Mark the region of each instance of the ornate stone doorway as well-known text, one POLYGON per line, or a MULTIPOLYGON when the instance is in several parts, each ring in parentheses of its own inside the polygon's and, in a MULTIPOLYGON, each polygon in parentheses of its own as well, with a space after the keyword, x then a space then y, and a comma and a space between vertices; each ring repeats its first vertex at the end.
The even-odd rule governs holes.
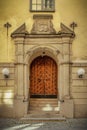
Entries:
POLYGON ((73 117, 74 113, 74 105, 73 100, 71 96, 70 90, 71 86, 71 66, 72 60, 71 62, 72 50, 72 42, 75 36, 74 32, 68 28, 68 27, 61 23, 59 32, 56 32, 53 27, 51 19, 52 19, 52 15, 48 17, 48 15, 44 16, 40 15, 38 16, 34 16, 34 24, 30 34, 26 29, 26 25, 24 24, 22 25, 11 34, 11 36, 14 40, 15 46, 15 58, 16 56, 15 63, 15 108, 19 108, 15 110, 15 117, 17 116, 21 117, 25 114, 27 114, 29 101, 31 100, 30 96, 35 95, 52 95, 57 97, 58 95, 58 99, 60 102, 60 113, 65 116, 68 117, 73 117), (45 72, 46 70, 47 72, 47 76, 45 76, 41 75, 45 72), (46 24, 46 30, 43 30, 42 25, 45 26, 46 24), (51 66, 56 66, 51 68, 55 68, 53 72, 50 67, 51 66), (38 64, 42 64, 42 69, 40 65, 40 67, 38 64), (32 68, 36 68, 34 72, 32 68), (20 108, 21 106, 22 110, 20 111, 19 107, 20 108), (44 51, 45 52, 45 56, 43 56, 44 51), (34 77, 38 77, 35 80, 34 77), (51 75, 51 78, 48 76, 51 75), (46 68, 44 72, 44 68, 46 68), (32 73, 36 73, 35 75, 32 73), (54 78, 52 77, 54 74, 54 78), (44 23, 43 21, 44 18, 44 23), (39 58, 40 60, 37 59, 39 58), (30 76, 30 81, 29 79, 30 76), (58 88, 58 93, 57 91, 58 88), (35 67, 34 66, 35 63, 35 67))
POLYGON ((56 98, 57 96, 57 66, 55 61, 51 58, 47 56, 40 56, 36 58, 35 58, 32 62, 30 66, 30 97, 37 98, 37 97, 42 98, 56 98))

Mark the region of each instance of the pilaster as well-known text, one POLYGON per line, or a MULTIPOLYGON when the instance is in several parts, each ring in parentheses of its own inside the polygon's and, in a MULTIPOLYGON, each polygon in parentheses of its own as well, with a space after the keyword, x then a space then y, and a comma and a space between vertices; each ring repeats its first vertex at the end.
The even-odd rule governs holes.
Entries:
POLYGON ((23 64, 24 60, 24 38, 17 38, 15 39, 16 49, 16 68, 17 72, 16 70, 17 80, 17 84, 16 82, 17 86, 17 97, 19 98, 23 98, 24 94, 23 89, 24 91, 24 62, 23 64))

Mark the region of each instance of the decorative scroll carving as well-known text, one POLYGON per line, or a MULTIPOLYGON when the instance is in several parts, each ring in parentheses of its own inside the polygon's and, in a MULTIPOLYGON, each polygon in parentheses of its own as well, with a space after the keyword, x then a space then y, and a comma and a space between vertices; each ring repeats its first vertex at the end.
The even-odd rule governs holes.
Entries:
POLYGON ((34 18, 34 22, 33 27, 31 31, 32 34, 55 34, 56 32, 54 28, 53 27, 52 20, 51 22, 52 16, 49 15, 47 18, 47 15, 39 15, 41 16, 36 15, 32 18, 34 18))

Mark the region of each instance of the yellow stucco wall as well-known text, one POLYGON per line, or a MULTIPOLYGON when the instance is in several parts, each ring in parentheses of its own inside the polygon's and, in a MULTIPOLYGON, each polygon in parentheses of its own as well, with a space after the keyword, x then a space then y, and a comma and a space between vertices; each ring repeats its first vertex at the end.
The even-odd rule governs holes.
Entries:
MULTIPOLYGON (((34 13, 29 12, 29 0, 0 0, 0 62, 14 62, 15 58, 15 49, 14 44, 10 36, 11 33, 21 25, 25 22, 27 27, 27 31, 28 29, 29 33, 32 27, 33 22, 32 17, 34 13), (9 35, 7 40, 7 34, 6 29, 4 26, 4 25, 7 21, 8 22, 13 26, 10 28, 9 29, 9 35), (8 51, 7 50, 8 47, 8 51), (7 45, 8 43, 8 46, 7 45)), ((86 27, 87 20, 87 0, 55 0, 55 10, 57 10, 53 13, 53 19, 54 29, 55 27, 56 31, 59 31, 59 27, 61 22, 68 26, 74 21, 78 24, 78 26, 75 30, 76 34, 76 37, 73 43, 72 49, 73 51, 73 59, 87 59, 87 52, 86 54, 87 48, 87 32, 86 34, 87 26, 86 27)))

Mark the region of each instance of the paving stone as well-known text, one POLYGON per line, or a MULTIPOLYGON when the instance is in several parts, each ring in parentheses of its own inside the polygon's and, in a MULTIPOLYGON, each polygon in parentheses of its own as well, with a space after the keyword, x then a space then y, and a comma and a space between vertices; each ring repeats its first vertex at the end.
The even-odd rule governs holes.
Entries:
POLYGON ((18 119, 8 119, 10 118, 6 119, 2 118, 0 120, 0 130, 87 130, 87 119, 68 119, 65 121, 25 121, 18 119))

